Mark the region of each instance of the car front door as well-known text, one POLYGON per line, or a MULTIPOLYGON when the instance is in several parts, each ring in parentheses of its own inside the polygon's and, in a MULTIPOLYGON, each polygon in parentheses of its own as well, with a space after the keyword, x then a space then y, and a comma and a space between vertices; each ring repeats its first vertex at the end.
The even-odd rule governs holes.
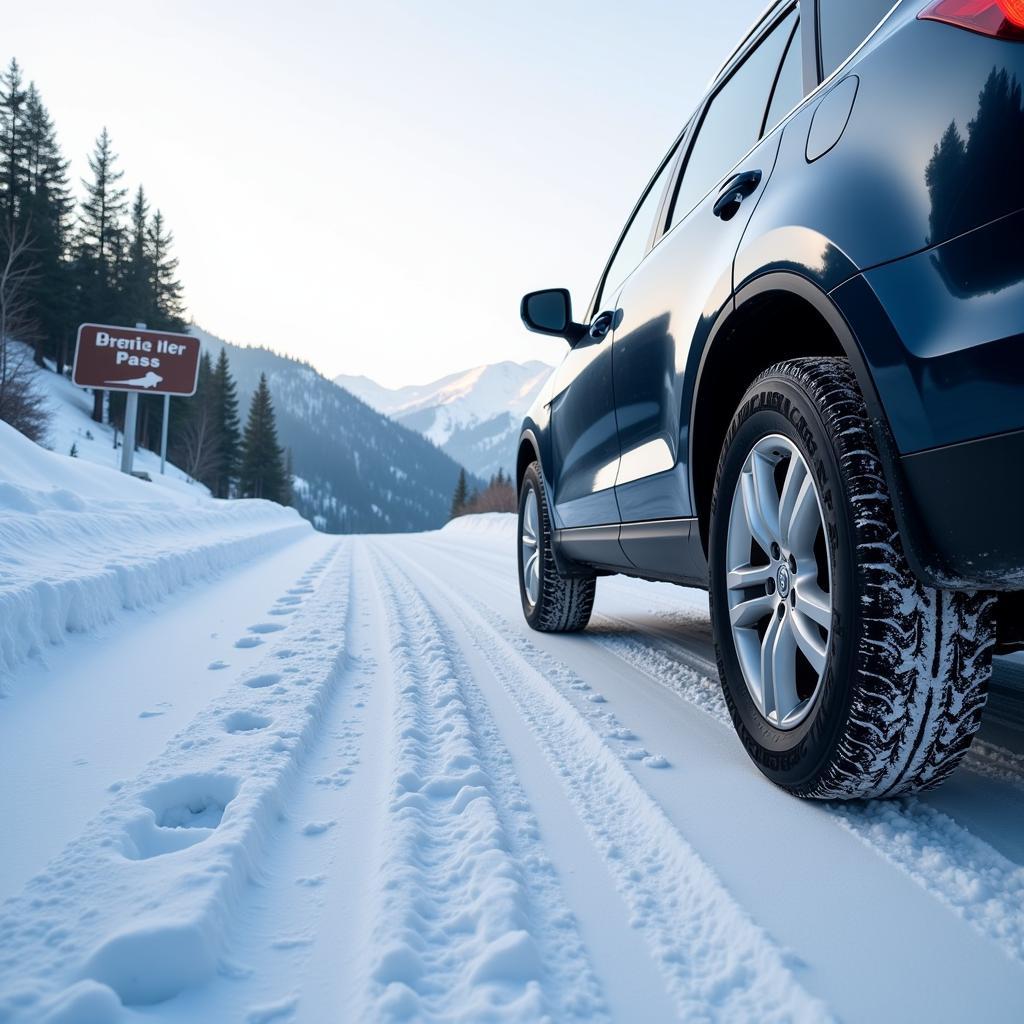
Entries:
MULTIPOLYGON (((664 237, 625 282, 614 303, 616 321, 613 368, 620 453, 615 492, 623 523, 684 519, 694 515, 688 477, 688 405, 686 368, 692 351, 699 352, 714 321, 731 300, 733 258, 749 218, 774 168, 781 131, 757 141, 803 96, 798 13, 795 6, 778 14, 703 106, 697 128, 687 146, 685 162, 663 211, 664 237), (796 93, 789 106, 783 108, 787 98, 780 90, 796 93)), ((657 549, 641 540, 633 543, 624 529, 621 544, 635 566, 664 574, 669 571, 657 549), (654 557, 660 564, 644 564, 654 557)))
MULTIPOLYGON (((619 440, 614 401, 612 355, 613 315, 599 313, 590 321, 588 333, 576 343, 555 374, 550 409, 554 472, 552 481, 557 525, 562 529, 618 523, 620 517, 614 489, 619 466, 619 440)), ((606 275, 621 273, 622 279, 641 261, 649 246, 675 157, 675 148, 667 157, 637 205, 620 238, 606 275)))

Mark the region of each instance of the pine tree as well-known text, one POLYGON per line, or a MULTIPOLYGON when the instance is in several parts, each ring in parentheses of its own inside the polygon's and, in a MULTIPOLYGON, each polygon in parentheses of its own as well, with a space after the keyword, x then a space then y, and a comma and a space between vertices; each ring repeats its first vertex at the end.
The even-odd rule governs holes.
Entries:
POLYGON ((148 224, 149 208, 143 187, 139 185, 132 204, 125 271, 121 284, 121 300, 119 304, 124 312, 125 320, 131 323, 143 322, 153 329, 159 329, 161 325, 156 323, 156 305, 153 287, 153 272, 148 241, 148 224))
POLYGON ((238 478, 241 438, 236 385, 231 374, 226 348, 222 348, 212 374, 210 389, 214 421, 219 447, 217 465, 217 475, 211 488, 215 496, 225 498, 230 497, 233 482, 238 478))
POLYGON ((258 387, 252 398, 243 440, 240 476, 240 490, 243 497, 264 498, 283 503, 287 496, 287 484, 285 474, 284 454, 278 442, 275 419, 271 397, 265 374, 261 373, 258 387))
POLYGON ((147 235, 148 253, 152 273, 151 286, 154 308, 154 320, 161 329, 181 331, 186 325, 182 287, 177 277, 178 260, 171 255, 173 235, 167 228, 161 211, 157 209, 150 222, 147 235))
POLYGON ((453 495, 450 514, 452 519, 464 514, 469 497, 466 473, 464 468, 460 468, 460 472, 456 487, 453 495))
POLYGON ((52 120, 34 84, 30 84, 27 92, 26 113, 27 164, 25 210, 26 221, 33 239, 33 278, 29 296, 39 327, 35 357, 40 366, 46 354, 54 359, 57 372, 62 373, 69 356, 69 348, 74 326, 73 289, 69 256, 70 226, 74 205, 68 177, 68 162, 62 155, 52 120))
POLYGON ((6 71, 0 74, 0 213, 7 238, 13 236, 24 212, 24 202, 27 192, 27 165, 28 161, 27 112, 28 92, 24 85, 21 69, 16 60, 12 59, 6 71))
MULTIPOLYGON (((82 182, 87 195, 81 206, 75 251, 80 321, 115 322, 120 318, 120 277, 125 265, 123 220, 126 210, 126 189, 117 186, 124 173, 116 168, 117 156, 113 151, 108 131, 104 128, 89 159, 92 180, 82 182)), ((102 421, 103 391, 95 390, 93 420, 102 421)))

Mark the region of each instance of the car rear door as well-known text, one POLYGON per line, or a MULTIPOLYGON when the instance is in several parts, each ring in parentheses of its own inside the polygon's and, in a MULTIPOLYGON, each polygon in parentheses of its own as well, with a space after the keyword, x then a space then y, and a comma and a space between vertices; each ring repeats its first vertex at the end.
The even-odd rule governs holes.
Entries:
MULTIPOLYGON (((688 475, 688 425, 687 365, 692 351, 699 351, 714 321, 731 300, 733 258, 749 218, 771 174, 781 132, 762 137, 804 95, 798 9, 794 3, 770 17, 702 107, 671 196, 662 210, 664 235, 607 306, 615 312, 613 374, 620 455, 615 491, 623 524, 692 517, 693 513, 688 475)), ((634 543, 625 529, 620 542, 633 564, 661 575, 687 575, 665 564, 663 551, 648 543, 650 533, 634 543)))

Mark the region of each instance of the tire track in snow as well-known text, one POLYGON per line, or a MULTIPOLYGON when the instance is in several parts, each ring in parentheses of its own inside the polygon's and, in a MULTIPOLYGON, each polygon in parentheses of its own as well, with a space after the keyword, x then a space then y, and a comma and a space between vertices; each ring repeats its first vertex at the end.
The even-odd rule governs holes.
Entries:
MULTIPOLYGON (((643 595, 644 604, 638 606, 648 617, 639 625, 637 619, 596 610, 587 632, 610 651, 662 684, 678 691, 680 696, 731 727, 714 660, 713 645, 705 654, 693 648, 697 645, 704 646, 703 639, 691 635, 699 622, 708 620, 707 610, 702 616, 695 609, 679 606, 663 594, 653 593, 643 595), (664 655, 653 668, 643 668, 652 651, 664 655)), ((977 736, 961 766, 976 774, 1024 789, 1024 755, 977 736)), ((515 585, 511 569, 513 555, 502 556, 493 549, 474 550, 474 559, 488 563, 487 574, 503 586, 515 585)), ((436 542, 428 545, 432 552, 452 558, 450 545, 436 542)), ((602 581, 603 588, 632 583, 624 578, 610 577, 602 581)), ((626 595, 634 600, 640 597, 634 590, 626 595)))
POLYGON ((633 926, 642 934, 684 1020, 820 1021, 829 1017, 824 1003, 804 991, 787 964, 785 954, 733 899, 712 870, 689 845, 628 768, 628 753, 619 755, 600 733, 617 733, 615 718, 596 704, 585 718, 565 693, 591 689, 571 670, 547 658, 485 606, 473 604, 439 579, 433 585, 490 663, 495 676, 520 710, 614 879, 619 895, 631 909, 633 926))
MULTIPOLYGON (((926 798, 905 797, 894 800, 826 804, 836 824, 856 838, 1017 961, 1024 962, 1024 869, 945 814, 927 805, 926 798)), ((701 679, 692 666, 694 657, 683 645, 662 634, 654 644, 623 636, 598 636, 599 643, 660 685, 666 686, 732 731, 732 727, 717 679, 701 679)), ((1022 764, 1018 756, 986 743, 967 765, 977 773, 1004 780, 1022 764)), ((520 640, 537 664, 557 664, 563 672, 566 668, 517 635, 506 615, 483 607, 480 611, 514 643, 520 640)), ((629 628, 628 620, 609 616, 602 618, 619 629, 629 628)), ((506 586, 515 579, 510 573, 501 581, 506 586)))
POLYGON ((468 674, 443 624, 404 575, 375 549, 379 583, 388 605, 394 713, 392 744, 393 790, 386 814, 370 972, 370 1005, 365 1008, 365 1019, 491 1020, 606 1019, 603 999, 573 918, 561 897, 557 877, 539 841, 536 823, 488 709, 467 683, 468 674))

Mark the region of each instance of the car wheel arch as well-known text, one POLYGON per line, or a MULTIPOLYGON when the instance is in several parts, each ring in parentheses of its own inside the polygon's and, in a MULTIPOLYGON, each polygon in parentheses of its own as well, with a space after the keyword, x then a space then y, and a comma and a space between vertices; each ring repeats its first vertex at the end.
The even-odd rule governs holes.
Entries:
MULTIPOLYGON (((874 424, 880 430, 879 445, 886 452, 894 451, 888 425, 860 348, 850 328, 827 293, 806 278, 790 272, 773 272, 754 279, 739 291, 713 327, 702 350, 695 377, 689 420, 689 463, 693 510, 699 522, 703 552, 708 553, 711 501, 718 458, 727 427, 743 394, 760 373, 779 360, 807 356, 838 356, 848 358, 857 377, 874 424), (766 345, 765 333, 771 334, 766 345)), ((886 460, 886 472, 894 494, 899 493, 894 460, 886 460)))

